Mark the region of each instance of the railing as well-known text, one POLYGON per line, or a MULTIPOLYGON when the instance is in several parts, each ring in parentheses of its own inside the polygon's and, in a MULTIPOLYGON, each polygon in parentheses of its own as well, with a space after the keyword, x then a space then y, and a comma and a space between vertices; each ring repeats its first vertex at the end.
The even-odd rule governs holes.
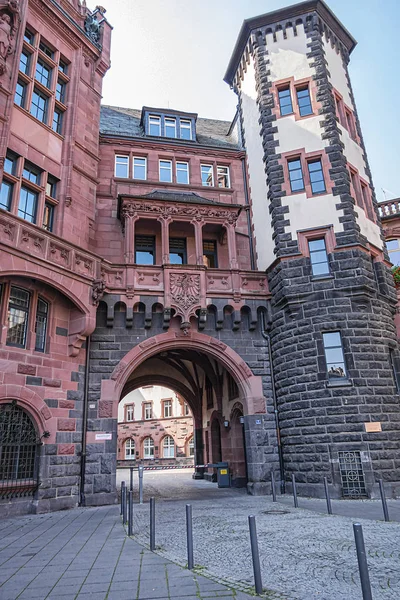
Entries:
POLYGON ((398 199, 389 200, 379 203, 378 206, 380 217, 383 219, 390 217, 396 216, 400 216, 400 198, 396 198, 398 199))

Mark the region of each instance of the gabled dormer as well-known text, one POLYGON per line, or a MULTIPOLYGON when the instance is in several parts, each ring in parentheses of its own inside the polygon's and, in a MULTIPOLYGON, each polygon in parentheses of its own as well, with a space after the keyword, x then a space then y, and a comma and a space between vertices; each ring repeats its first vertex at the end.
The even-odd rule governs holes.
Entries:
POLYGON ((196 126, 197 114, 177 111, 169 109, 154 108, 148 107, 142 107, 141 124, 144 130, 145 136, 160 137, 188 141, 196 141, 196 126))

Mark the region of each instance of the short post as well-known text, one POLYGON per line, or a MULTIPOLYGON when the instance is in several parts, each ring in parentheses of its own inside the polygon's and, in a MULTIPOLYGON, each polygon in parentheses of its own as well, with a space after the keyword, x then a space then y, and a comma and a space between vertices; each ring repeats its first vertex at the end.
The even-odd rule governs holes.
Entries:
POLYGON ((388 507, 384 489, 383 480, 379 478, 379 485, 383 511, 385 521, 390 521, 388 507))
POLYGON ((294 503, 294 507, 298 508, 297 490, 296 487, 295 475, 293 473, 292 475, 292 481, 293 493, 294 503))
POLYGON ((133 491, 133 467, 130 467, 130 491, 133 491))
POLYGON ((273 471, 271 471, 271 485, 272 497, 272 501, 275 502, 277 501, 276 496, 276 490, 275 479, 273 471))
POLYGON ((328 514, 332 515, 332 508, 330 496, 329 491, 327 478, 325 476, 324 479, 324 483, 326 500, 327 506, 328 514))
POLYGON ((363 600, 372 600, 372 594, 369 576, 368 567, 364 542, 362 527, 360 523, 354 523, 353 528, 356 546, 357 555, 363 600))
POLYGON ((151 496, 150 501, 150 550, 154 552, 155 550, 155 498, 151 496))
POLYGON ((122 514, 124 526, 127 521, 127 488, 125 482, 122 483, 124 483, 123 492, 123 506, 122 508, 123 510, 122 514))
POLYGON ((252 515, 248 516, 250 536, 251 548, 252 555, 253 567, 255 586, 255 590, 257 594, 261 594, 263 590, 262 588, 262 584, 259 553, 257 536, 256 527, 255 516, 252 515))
POLYGON ((121 484, 121 498, 120 515, 124 514, 123 513, 124 499, 124 495, 125 481, 122 481, 121 484))
POLYGON ((187 544, 188 570, 192 570, 194 566, 193 547, 193 539, 192 516, 192 507, 189 503, 186 506, 186 522, 187 544))
POLYGON ((138 469, 139 483, 139 503, 142 504, 143 504, 143 473, 144 469, 142 465, 139 465, 138 469))
POLYGON ((128 536, 132 536, 133 534, 133 491, 131 490, 129 491, 128 504, 128 536))

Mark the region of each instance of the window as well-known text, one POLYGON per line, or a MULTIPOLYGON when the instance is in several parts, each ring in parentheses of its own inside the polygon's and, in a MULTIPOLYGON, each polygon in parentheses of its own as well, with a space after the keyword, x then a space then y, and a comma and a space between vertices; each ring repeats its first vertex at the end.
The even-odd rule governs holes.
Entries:
POLYGON ((35 351, 45 352, 46 332, 47 328, 48 308, 48 304, 44 300, 39 297, 38 300, 36 315, 35 328, 36 339, 35 342, 35 351))
POLYGON ((126 156, 117 155, 115 158, 115 177, 124 178, 128 178, 129 176, 129 158, 130 157, 126 156))
POLYGON ((17 157, 11 154, 7 153, 4 163, 4 172, 5 172, 11 175, 15 175, 17 159, 17 157))
POLYGON ((210 268, 218 268, 217 252, 216 241, 214 240, 203 240, 203 261, 204 265, 210 268))
POLYGON ((38 58, 36 66, 36 71, 35 76, 36 80, 46 87, 50 88, 51 84, 51 75, 52 69, 40 58, 38 58))
POLYGON ((152 135, 157 136, 161 136, 161 118, 158 116, 149 116, 149 134, 152 135))
POLYGON ((169 243, 170 264, 187 264, 186 242, 186 238, 170 238, 169 243))
POLYGON ((18 216, 32 223, 36 223, 36 214, 38 199, 38 194, 35 192, 23 186, 22 186, 20 190, 20 196, 18 212, 18 216))
POLYGON ((310 94, 308 85, 303 87, 296 88, 297 100, 298 103, 300 116, 305 116, 313 114, 313 110, 312 107, 310 94))
POLYGON ((173 438, 170 436, 165 436, 163 442, 163 458, 174 458, 175 452, 175 446, 173 438))
POLYGON ((143 446, 144 451, 143 458, 145 459, 153 459, 154 457, 154 442, 151 437, 146 437, 143 443, 143 446))
POLYGON ((133 439, 128 439, 125 443, 125 459, 134 459, 135 457, 135 443, 133 439))
POLYGON ((194 439, 195 438, 191 437, 188 444, 189 454, 190 457, 194 457, 195 451, 194 443, 194 439))
POLYGON ((356 141, 356 130, 353 115, 351 111, 349 109, 345 108, 345 113, 346 127, 349 133, 351 138, 356 141))
POLYGON ((133 178, 135 179, 146 180, 147 176, 147 171, 146 158, 137 157, 133 157, 133 178))
POLYGON ((25 161, 23 170, 22 175, 22 177, 31 182, 37 185, 40 185, 41 173, 41 172, 38 168, 27 161, 25 161))
POLYGON ((305 189, 302 168, 300 159, 293 159, 288 161, 288 165, 289 175, 291 190, 293 192, 303 191, 305 189))
POLYGON ((23 73, 27 75, 29 75, 30 70, 30 66, 31 54, 24 50, 23 50, 20 57, 20 61, 19 70, 23 73))
POLYGON ((11 205, 13 189, 13 184, 10 183, 4 180, 2 181, 0 188, 0 208, 10 211, 11 205))
POLYGON ((151 265, 155 264, 155 236, 135 236, 135 263, 143 265, 151 265))
POLYGON ((26 29, 24 33, 24 41, 31 45, 33 45, 34 39, 34 34, 27 29, 26 29))
POLYGON ((172 162, 168 160, 160 160, 159 163, 159 180, 165 182, 172 182, 172 162))
POLYGON ((362 181, 360 181, 362 197, 363 198, 364 206, 368 215, 369 219, 375 222, 375 214, 373 205, 369 193, 369 186, 365 183, 362 181))
POLYGON ((163 403, 163 408, 164 418, 167 418, 172 417, 172 401, 170 400, 165 400, 163 403))
POLYGON ((191 121, 181 119, 180 122, 180 138, 182 139, 191 140, 192 138, 192 126, 191 121))
POLYGON ((175 118, 165 117, 164 122, 165 136, 168 137, 172 138, 176 138, 176 120, 175 118))
POLYGON ((144 403, 144 418, 145 420, 149 420, 152 419, 152 403, 150 402, 146 403, 144 403))
POLYGON ((189 166, 187 162, 177 162, 176 165, 176 182, 180 184, 189 184, 189 166))
POLYGON ((52 59, 54 54, 54 53, 48 45, 41 41, 39 45, 39 49, 50 58, 52 59))
POLYGON ((213 167, 212 165, 201 165, 201 175, 202 185, 205 186, 214 186, 214 182, 213 167))
POLYGON ((285 116, 285 115, 293 113, 293 109, 291 97, 290 86, 278 89, 278 96, 280 108, 280 112, 281 116, 285 116))
POLYGON ((331 332, 329 333, 323 333, 323 340, 328 376, 329 380, 345 379, 347 377, 342 344, 340 332, 331 332))
POLYGON ((65 103, 66 88, 66 86, 65 82, 64 82, 59 79, 58 80, 56 86, 56 98, 59 102, 64 103, 65 103))
POLYGON ((326 249, 325 238, 315 240, 309 240, 308 242, 311 264, 312 270, 312 275, 317 276, 325 275, 330 273, 329 266, 328 257, 326 249))
POLYGON ((53 116, 52 127, 53 131, 61 135, 62 131, 62 125, 64 112, 60 110, 56 108, 55 108, 53 116))
POLYGON ((44 94, 35 88, 32 95, 32 99, 30 111, 31 115, 33 116, 43 123, 47 123, 47 117, 49 98, 44 94))
POLYGON ((400 240, 398 239, 394 239, 392 240, 388 240, 386 243, 389 255, 389 259, 394 266, 400 266, 400 240))
POLYGON ((126 421, 130 421, 128 422, 134 421, 134 405, 127 405, 126 408, 126 421))
POLYGON ((46 230, 50 232, 51 232, 53 228, 54 214, 55 206, 48 202, 45 202, 44 209, 43 218, 43 222, 42 227, 46 230))
POLYGON ((61 60, 60 59, 58 67, 59 71, 65 74, 66 76, 68 73, 68 64, 61 60))
POLYGON ((29 312, 30 294, 21 288, 11 287, 8 311, 8 326, 6 344, 9 345, 23 348, 25 346, 29 312))
POLYGON ((185 401, 184 406, 184 412, 183 410, 184 416, 189 416, 190 414, 190 410, 189 406, 185 401))
POLYGON ((57 186, 58 180, 50 175, 49 174, 47 178, 46 189, 46 195, 50 197, 55 199, 57 197, 56 192, 57 194, 57 186))
POLYGON ((26 89, 27 87, 26 83, 19 79, 16 85, 16 90, 14 98, 15 105, 16 104, 22 108, 25 108, 26 93, 26 89))
POLYGON ((359 179, 357 173, 351 169, 349 170, 350 174, 350 177, 353 195, 357 205, 361 207, 363 207, 363 199, 361 191, 361 188, 359 184, 359 179))
POLYGON ((230 186, 229 167, 223 166, 217 166, 217 177, 218 187, 221 188, 229 188, 230 186))
POLYGON ((315 194, 321 193, 326 191, 325 183, 323 173, 322 164, 320 159, 316 159, 318 160, 307 161, 312 193, 315 194))

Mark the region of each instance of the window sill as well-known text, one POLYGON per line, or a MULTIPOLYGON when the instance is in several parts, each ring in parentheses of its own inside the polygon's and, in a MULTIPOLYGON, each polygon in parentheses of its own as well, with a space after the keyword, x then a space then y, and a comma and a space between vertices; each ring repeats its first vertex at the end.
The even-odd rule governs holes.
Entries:
POLYGON ((345 380, 339 381, 331 380, 327 382, 326 387, 330 388, 347 387, 352 387, 353 385, 352 381, 347 379, 343 379, 345 380))
POLYGON ((316 275, 311 277, 311 281, 318 281, 329 280, 334 279, 334 276, 331 274, 327 274, 325 275, 319 275, 321 276, 316 275))

